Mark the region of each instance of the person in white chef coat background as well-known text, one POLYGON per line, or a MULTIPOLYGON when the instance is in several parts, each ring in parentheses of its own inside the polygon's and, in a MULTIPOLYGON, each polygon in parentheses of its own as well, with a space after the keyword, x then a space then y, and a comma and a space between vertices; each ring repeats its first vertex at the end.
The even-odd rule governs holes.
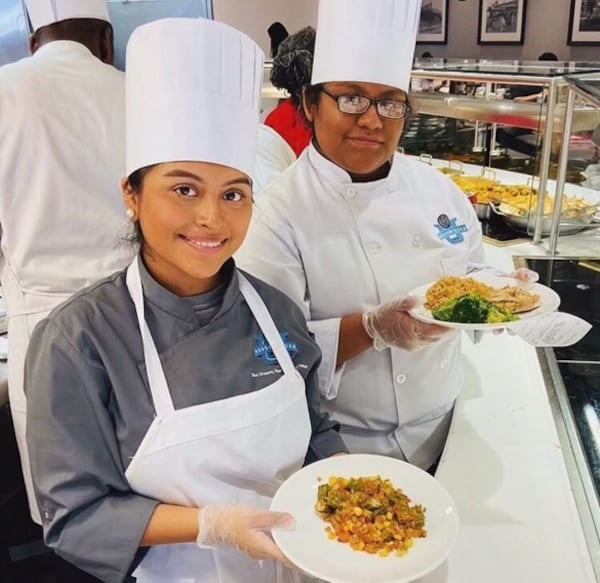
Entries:
POLYGON ((157 21, 137 28, 128 42, 126 63, 127 105, 127 178, 123 182, 127 212, 141 240, 140 252, 127 269, 97 282, 53 311, 34 331, 26 363, 29 445, 36 491, 43 517, 46 543, 68 560, 107 583, 123 581, 132 571, 138 583, 211 583, 300 581, 300 575, 284 566, 286 560, 269 535, 270 529, 292 527, 290 515, 266 511, 279 484, 307 461, 347 451, 333 423, 319 411, 318 366, 321 354, 299 309, 279 291, 236 269, 232 257, 244 238, 252 214, 252 177, 258 126, 263 56, 254 41, 231 27, 210 20, 178 18, 157 21))
POLYGON ((416 300, 406 295, 414 288, 447 275, 462 275, 483 260, 481 229, 469 201, 451 181, 430 167, 396 152, 410 104, 407 96, 421 4, 420 0, 320 0, 312 81, 303 94, 304 111, 314 130, 314 139, 295 164, 261 193, 247 238, 235 258, 244 269, 281 289, 301 307, 324 355, 319 374, 323 406, 341 425, 341 432, 350 451, 389 455, 429 469, 440 456, 448 431, 454 402, 464 380, 460 359, 460 334, 435 325, 423 324, 408 315, 416 300))
POLYGON ((253 191, 255 194, 276 178, 288 167, 296 160, 296 156, 291 148, 287 143, 277 132, 267 125, 260 124, 258 130, 258 136, 256 158, 253 180, 253 191))
POLYGON ((125 127, 124 74, 111 65, 113 56, 112 29, 104 0, 25 0, 34 33, 31 38, 32 56, 0 68, 0 202, 1 251, 0 280, 7 307, 8 327, 8 379, 10 404, 32 517, 39 524, 40 518, 33 495, 25 438, 26 402, 23 390, 23 364, 30 335, 36 323, 72 293, 127 264, 128 258, 118 246, 123 220, 124 206, 119 186, 125 168, 124 135, 125 127))

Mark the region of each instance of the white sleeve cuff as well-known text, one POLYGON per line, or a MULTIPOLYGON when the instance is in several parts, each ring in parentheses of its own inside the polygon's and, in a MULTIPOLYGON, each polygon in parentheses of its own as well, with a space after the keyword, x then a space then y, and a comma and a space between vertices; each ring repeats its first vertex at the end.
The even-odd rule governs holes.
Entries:
POLYGON ((333 318, 329 319, 308 322, 308 328, 315 335, 315 339, 322 353, 322 360, 318 372, 320 393, 326 399, 330 400, 336 397, 345 366, 345 363, 336 369, 339 341, 339 334, 341 318, 333 318))

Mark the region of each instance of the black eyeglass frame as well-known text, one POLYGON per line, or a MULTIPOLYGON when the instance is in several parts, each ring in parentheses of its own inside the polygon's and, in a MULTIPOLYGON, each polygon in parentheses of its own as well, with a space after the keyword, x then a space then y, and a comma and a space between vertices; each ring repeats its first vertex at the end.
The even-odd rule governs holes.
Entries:
POLYGON ((362 95, 357 94, 351 95, 335 95, 322 87, 320 91, 336 101, 337 107, 340 112, 349 115, 353 115, 360 116, 365 114, 369 110, 372 105, 375 105, 378 115, 383 118, 396 120, 406 118, 411 109, 407 102, 388 98, 376 99, 372 99, 362 95), (340 98, 357 98, 368 101, 367 107, 363 111, 357 112, 350 112, 341 110, 340 98), (402 106, 404 109, 401 115, 397 117, 391 117, 380 110, 380 104, 384 103, 384 102, 397 104, 402 106))

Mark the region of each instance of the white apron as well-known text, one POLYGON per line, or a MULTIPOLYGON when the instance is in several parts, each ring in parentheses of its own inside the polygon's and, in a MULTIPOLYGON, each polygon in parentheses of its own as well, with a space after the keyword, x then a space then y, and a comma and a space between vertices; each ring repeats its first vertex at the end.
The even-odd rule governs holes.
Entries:
MULTIPOLYGON (((158 353, 145 320, 143 295, 137 259, 129 266, 126 282, 135 305, 142 338, 148 380, 156 415, 126 471, 126 478, 134 492, 171 504, 198 507, 211 503, 238 504, 267 508, 274 493, 281 482, 302 466, 309 444, 311 428, 303 378, 296 370, 264 303, 249 282, 239 272, 240 289, 276 357, 284 375, 262 390, 175 411, 158 353)), ((238 582, 273 583, 300 581, 300 576, 274 560, 256 561, 232 547, 201 549, 194 543, 152 546, 134 573, 139 583, 234 583, 238 582)))
POLYGON ((8 343, 9 348, 8 361, 8 378, 9 400, 14 428, 29 505, 32 518, 36 523, 42 524, 33 486, 26 437, 26 399, 24 391, 24 362, 32 331, 38 322, 45 318, 55 307, 70 297, 73 294, 45 293, 33 293, 25 291, 13 272, 6 259, 2 267, 2 290, 7 307, 8 343))

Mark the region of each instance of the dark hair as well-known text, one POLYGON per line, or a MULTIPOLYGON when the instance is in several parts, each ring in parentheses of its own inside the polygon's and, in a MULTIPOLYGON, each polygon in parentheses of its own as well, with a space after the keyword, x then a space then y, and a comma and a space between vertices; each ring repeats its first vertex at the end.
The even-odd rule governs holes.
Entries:
POLYGON ((277 20, 268 27, 267 31, 271 40, 271 57, 275 57, 277 55, 278 49, 283 40, 287 38, 289 35, 288 31, 282 23, 277 20))
POLYGON ((68 40, 80 43, 87 47, 95 56, 106 62, 112 60, 113 52, 112 42, 113 34, 113 30, 112 25, 108 22, 100 19, 90 18, 76 18, 74 19, 67 19, 41 27, 33 33, 33 38, 35 43, 40 46, 49 42, 59 40, 68 40), (105 54, 107 51, 105 44, 106 37, 111 40, 110 55, 105 54))
POLYGON ((555 53, 551 52, 545 52, 540 55, 539 54, 538 60, 541 61, 559 61, 559 59, 555 53))
POLYGON ((287 38, 282 42, 274 59, 270 77, 271 82, 276 88, 288 90, 297 108, 301 105, 301 96, 302 88, 310 82, 312 70, 316 33, 315 29, 309 26, 302 29, 287 38))
POLYGON ((433 56, 429 51, 425 51, 421 56, 421 58, 433 58, 433 56))
MULTIPOLYGON (((127 232, 123 238, 124 242, 130 245, 138 246, 141 250, 144 246, 145 241, 139 220, 131 221, 127 232)), ((133 172, 128 176, 127 180, 134 193, 139 195, 143 188, 143 184, 146 176, 157 164, 140 168, 133 172)))
POLYGON ((143 183, 146 176, 157 164, 153 164, 136 170, 129 175, 127 180, 132 189, 136 194, 140 193, 143 187, 143 183))

